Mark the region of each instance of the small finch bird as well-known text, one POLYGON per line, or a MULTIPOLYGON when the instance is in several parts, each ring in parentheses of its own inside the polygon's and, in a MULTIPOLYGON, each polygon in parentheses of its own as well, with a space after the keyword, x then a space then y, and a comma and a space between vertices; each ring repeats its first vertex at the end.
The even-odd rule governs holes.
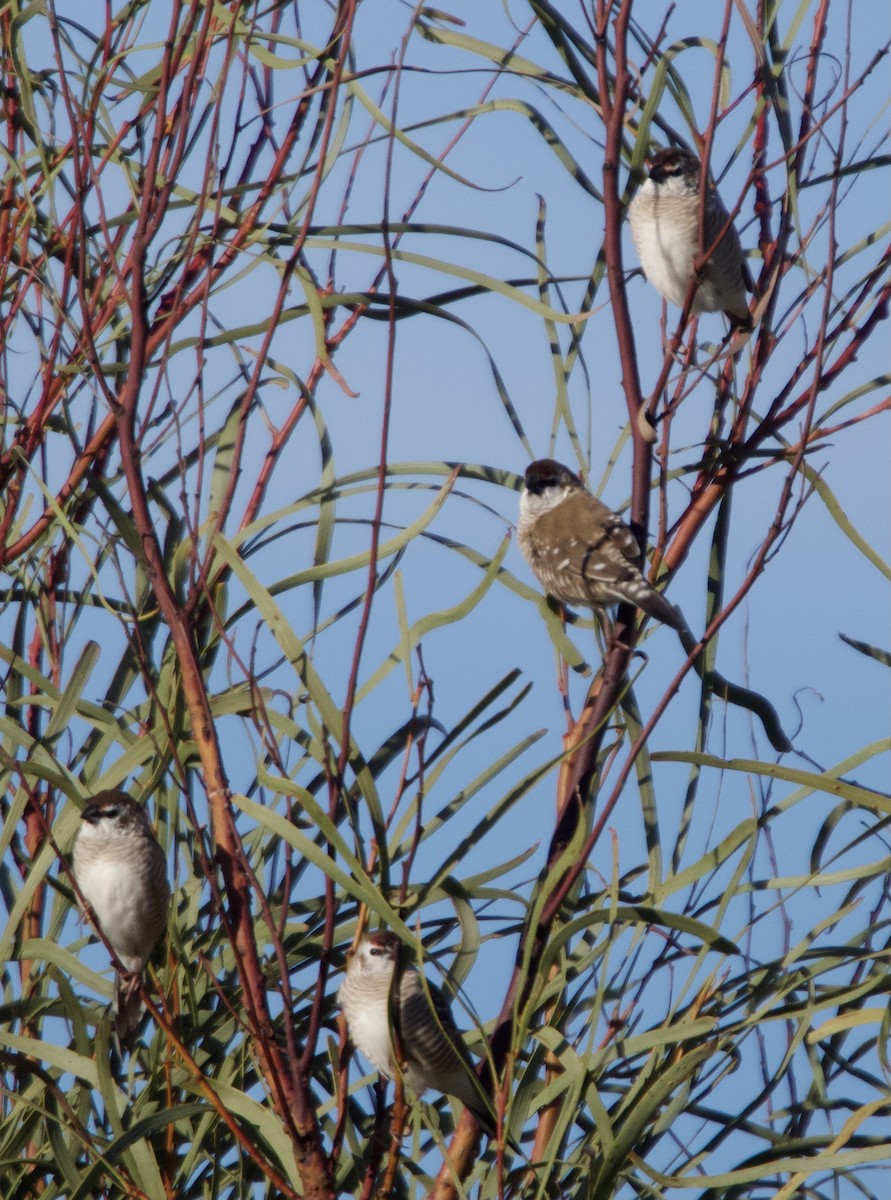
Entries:
POLYGON ((565 466, 551 459, 533 461, 525 472, 525 491, 521 494, 518 539, 520 549, 545 591, 564 604, 598 608, 627 601, 660 621, 677 629, 684 628, 678 613, 646 579, 639 568, 640 548, 632 531, 620 518, 585 488, 580 478, 565 466))
POLYGON ((419 1098, 429 1087, 457 1098, 472 1111, 488 1133, 494 1130, 493 1114, 486 1103, 463 1039, 452 1017, 448 1002, 439 988, 425 980, 414 967, 406 965, 400 974, 398 1003, 389 997, 400 950, 400 940, 391 932, 377 932, 364 936, 354 953, 338 993, 338 1001, 346 1019, 351 1040, 366 1059, 387 1079, 395 1079, 400 1068, 405 1086, 419 1098), (404 1061, 397 1066, 392 1035, 391 1018, 404 1061))
POLYGON ((699 159, 685 149, 673 147, 656 152, 648 162, 649 173, 630 205, 629 220, 632 237, 646 278, 664 298, 679 308, 683 307, 691 281, 694 263, 700 253, 714 247, 699 273, 700 280, 692 302, 692 313, 724 311, 732 325, 745 329, 753 328, 745 293, 753 291, 753 281, 742 252, 738 235, 716 190, 710 183, 706 190, 704 208, 704 238, 700 244, 700 183, 702 166, 699 159), (725 233, 715 247, 715 242, 723 228, 725 233))
POLYGON ((86 905, 85 915, 98 926, 126 973, 115 975, 114 1004, 115 1028, 120 1042, 129 1046, 145 1009, 138 991, 140 977, 167 925, 170 896, 166 859, 152 829, 145 807, 120 790, 107 790, 94 797, 81 814, 82 823, 73 846, 72 863, 75 880, 86 905))

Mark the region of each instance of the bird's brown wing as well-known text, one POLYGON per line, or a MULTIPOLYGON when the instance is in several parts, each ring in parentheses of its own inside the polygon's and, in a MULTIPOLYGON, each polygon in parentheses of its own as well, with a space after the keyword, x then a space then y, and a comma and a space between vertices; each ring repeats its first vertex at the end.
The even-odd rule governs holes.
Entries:
POLYGON ((640 558, 640 547, 636 538, 632 531, 616 513, 606 508, 605 522, 607 537, 605 552, 610 559, 615 562, 617 568, 625 569, 629 564, 637 571, 640 558))
POLYGON ((596 498, 587 493, 579 493, 569 501, 577 509, 572 518, 579 535, 569 557, 573 570, 591 586, 609 588, 635 577, 639 574, 640 547, 633 533, 620 517, 596 498))
POLYGON ((484 1129, 491 1135, 495 1127, 493 1110, 477 1079, 474 1064, 452 1015, 450 1004, 440 989, 413 970, 403 973, 398 1032, 406 1061, 433 1086, 457 1098, 474 1113, 484 1129))
POLYGON ((746 293, 754 292, 754 283, 742 249, 738 233, 733 223, 729 222, 729 214, 716 192, 712 190, 707 199, 705 219, 705 241, 707 250, 724 228, 724 233, 702 270, 703 278, 708 279, 726 302, 728 314, 735 320, 744 324, 749 323, 749 317, 746 293))
POLYGON ((171 893, 166 856, 161 846, 155 838, 149 839, 151 859, 149 870, 150 882, 150 889, 154 898, 151 911, 149 915, 152 937, 152 950, 166 931, 168 923, 171 893))
POLYGON ((449 1004, 438 987, 421 978, 417 971, 407 969, 402 976, 398 1032, 406 1058, 422 1062, 439 1073, 447 1073, 470 1063, 461 1035, 452 1016, 449 1004))
POLYGON ((628 600, 659 621, 680 629, 680 619, 674 609, 648 582, 639 567, 641 552, 635 535, 619 516, 588 493, 580 493, 570 499, 578 508, 572 519, 579 529, 587 531, 587 536, 578 538, 567 554, 568 566, 577 580, 575 602, 592 603, 603 606, 628 600))

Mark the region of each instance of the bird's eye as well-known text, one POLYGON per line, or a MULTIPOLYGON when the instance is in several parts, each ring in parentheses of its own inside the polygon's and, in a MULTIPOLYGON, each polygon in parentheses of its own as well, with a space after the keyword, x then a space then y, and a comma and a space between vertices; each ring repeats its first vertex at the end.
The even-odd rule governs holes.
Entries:
POLYGON ((371 956, 380 956, 382 953, 382 948, 373 946, 368 949, 371 956))
POLYGON ((119 815, 120 811, 117 807, 112 806, 102 810, 101 816, 113 818, 119 815))

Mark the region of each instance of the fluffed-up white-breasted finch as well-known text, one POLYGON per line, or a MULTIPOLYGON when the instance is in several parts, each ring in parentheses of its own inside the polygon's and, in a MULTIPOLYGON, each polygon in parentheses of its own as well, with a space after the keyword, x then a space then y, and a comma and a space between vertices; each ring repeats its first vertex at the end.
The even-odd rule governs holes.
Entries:
POLYGON ((648 161, 648 174, 628 208, 630 229, 645 277, 667 301, 682 309, 692 281, 694 265, 701 252, 711 252, 698 273, 699 280, 691 305, 692 313, 723 311, 733 325, 746 330, 753 328, 746 295, 753 290, 753 282, 735 229, 715 187, 707 184, 703 207, 700 202, 701 161, 686 149, 673 147, 656 152, 648 161), (700 216, 705 226, 700 239, 700 216))
POLYGON ((145 1009, 138 991, 141 975, 167 926, 170 896, 166 858, 154 833, 145 807, 123 791, 109 790, 93 796, 81 814, 81 825, 73 845, 72 864, 75 880, 86 907, 85 915, 97 925, 126 974, 116 972, 113 1005, 115 1030, 121 1044, 130 1045, 145 1009))
POLYGON ((484 1130, 493 1132, 494 1118, 474 1071, 473 1063, 452 1016, 449 1004, 441 990, 421 976, 415 967, 407 963, 399 970, 399 996, 391 995, 400 955, 400 940, 391 932, 376 932, 364 936, 353 953, 338 993, 338 1001, 345 1018, 352 1043, 383 1077, 394 1081, 400 1071, 407 1090, 420 1098, 428 1088, 455 1097, 474 1113, 484 1130), (394 1025, 400 1056, 398 1063, 393 1038, 394 1025))
POLYGON ((639 566, 641 551, 633 532, 618 516, 585 488, 580 478, 566 466, 549 458, 532 462, 525 472, 525 488, 521 495, 518 540, 520 549, 545 591, 565 605, 603 608, 626 601, 663 623, 680 630, 684 625, 678 613, 643 575, 639 566))

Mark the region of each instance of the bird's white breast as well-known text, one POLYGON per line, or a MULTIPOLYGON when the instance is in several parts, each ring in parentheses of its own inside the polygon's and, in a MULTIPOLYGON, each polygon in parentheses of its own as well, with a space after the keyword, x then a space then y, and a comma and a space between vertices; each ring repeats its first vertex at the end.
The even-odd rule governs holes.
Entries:
POLYGON ((367 1003, 358 1003, 352 1007, 349 1017, 350 1034, 355 1045, 366 1059, 386 1078, 393 1078, 393 1050, 388 1019, 386 999, 383 1004, 367 1003))
POLYGON ((81 891, 92 909, 105 936, 124 966, 131 971, 141 970, 145 966, 146 945, 143 888, 139 875, 133 869, 133 865, 123 857, 118 860, 108 857, 92 860, 88 857, 78 866, 78 883, 81 891))
POLYGON ((691 277, 692 264, 698 252, 698 198, 657 191, 652 181, 647 179, 641 187, 636 203, 631 212, 631 230, 640 261, 647 279, 662 295, 677 307, 683 307, 691 277))

